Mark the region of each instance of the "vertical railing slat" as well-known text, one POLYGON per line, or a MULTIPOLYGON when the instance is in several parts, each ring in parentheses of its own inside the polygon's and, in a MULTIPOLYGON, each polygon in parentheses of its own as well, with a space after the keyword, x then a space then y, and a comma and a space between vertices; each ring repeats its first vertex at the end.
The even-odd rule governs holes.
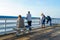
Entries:
POLYGON ((6 17, 5 19, 5 35, 6 33, 6 17))

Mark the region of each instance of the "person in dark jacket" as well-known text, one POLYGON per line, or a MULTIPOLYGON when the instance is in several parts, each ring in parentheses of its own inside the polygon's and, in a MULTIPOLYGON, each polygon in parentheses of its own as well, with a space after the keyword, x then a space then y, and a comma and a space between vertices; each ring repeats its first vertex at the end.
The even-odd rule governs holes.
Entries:
POLYGON ((50 16, 48 16, 46 17, 47 21, 47 25, 49 22, 51 27, 52 23, 51 22, 52 20, 50 16))

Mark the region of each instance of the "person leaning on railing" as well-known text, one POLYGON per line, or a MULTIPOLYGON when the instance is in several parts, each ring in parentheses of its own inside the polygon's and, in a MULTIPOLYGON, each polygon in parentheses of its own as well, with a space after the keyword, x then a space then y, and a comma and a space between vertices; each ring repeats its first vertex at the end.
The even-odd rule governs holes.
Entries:
POLYGON ((24 28, 24 19, 20 16, 22 15, 19 15, 17 21, 17 28, 24 28))
POLYGON ((17 36, 20 32, 23 32, 25 28, 24 21, 24 20, 21 16, 20 14, 18 17, 16 26, 18 26, 14 29, 18 32, 16 32, 17 36))
POLYGON ((46 23, 48 24, 49 23, 51 27, 52 25, 52 18, 49 16, 47 16, 46 19, 47 19, 46 23))

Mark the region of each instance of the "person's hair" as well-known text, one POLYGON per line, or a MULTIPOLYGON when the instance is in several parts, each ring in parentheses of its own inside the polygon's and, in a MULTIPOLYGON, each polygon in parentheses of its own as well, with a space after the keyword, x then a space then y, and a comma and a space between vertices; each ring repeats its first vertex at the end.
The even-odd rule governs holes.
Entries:
POLYGON ((40 15, 45 15, 43 13, 40 15))
POLYGON ((30 13, 30 11, 27 12, 30 13))
POLYGON ((21 15, 17 16, 21 18, 21 15))

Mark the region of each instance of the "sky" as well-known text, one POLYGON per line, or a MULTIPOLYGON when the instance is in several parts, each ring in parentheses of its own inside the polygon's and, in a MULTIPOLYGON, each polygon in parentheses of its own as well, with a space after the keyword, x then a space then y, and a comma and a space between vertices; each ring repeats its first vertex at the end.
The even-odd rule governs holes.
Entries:
POLYGON ((29 10, 31 14, 33 17, 40 17, 41 15, 41 13, 43 13, 47 16, 48 15, 54 18, 60 18, 60 0, 0 0, 0 15, 5 16, 16 16, 21 15, 26 17, 26 16, 29 10))

